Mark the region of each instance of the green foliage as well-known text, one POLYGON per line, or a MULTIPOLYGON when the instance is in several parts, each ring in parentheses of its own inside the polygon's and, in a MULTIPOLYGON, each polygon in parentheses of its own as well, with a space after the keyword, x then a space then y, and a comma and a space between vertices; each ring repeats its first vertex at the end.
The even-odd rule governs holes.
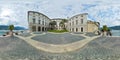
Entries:
POLYGON ((107 25, 103 25, 103 29, 102 27, 103 31, 108 31, 109 27, 108 29, 107 25))
POLYGON ((49 27, 52 29, 50 30, 54 30, 56 28, 55 25, 57 24, 56 21, 53 21, 48 24, 52 27, 49 27))
POLYGON ((58 33, 69 32, 66 30, 49 30, 49 32, 53 32, 58 33))
POLYGON ((65 23, 69 21, 67 19, 63 19, 60 23, 59 25, 61 26, 64 31, 65 29, 65 23))
POLYGON ((9 29, 10 31, 14 30, 14 25, 9 25, 9 29))
POLYGON ((56 21, 53 21, 48 24, 50 25, 56 25, 57 24, 56 21))

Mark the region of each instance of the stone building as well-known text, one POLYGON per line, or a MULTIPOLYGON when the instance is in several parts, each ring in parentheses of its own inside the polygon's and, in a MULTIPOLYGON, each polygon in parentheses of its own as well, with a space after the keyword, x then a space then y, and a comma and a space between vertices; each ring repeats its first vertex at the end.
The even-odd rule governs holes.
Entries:
POLYGON ((43 14, 38 12, 32 11, 28 11, 28 18, 29 30, 32 32, 45 31, 47 31, 49 27, 49 22, 51 21, 50 18, 43 14))
MULTIPOLYGON (((80 14, 73 16, 72 17, 67 19, 68 21, 65 25, 66 29, 70 32, 93 32, 98 31, 99 27, 100 24, 97 22, 95 22, 87 20, 87 17, 88 13, 82 13, 84 14, 80 14)), ((41 13, 33 11, 28 11, 28 18, 29 30, 32 32, 37 32, 42 31, 40 32, 45 31, 47 31, 50 27, 49 23, 52 21, 55 21, 56 22, 56 26, 57 30, 61 30, 62 26, 61 28, 60 23, 63 19, 64 18, 57 18, 51 19, 45 15, 41 13)))
POLYGON ((99 30, 99 26, 100 26, 99 22, 95 22, 87 20, 87 17, 88 13, 82 13, 84 14, 79 14, 72 17, 68 19, 67 28, 68 31, 73 32, 94 32, 99 30))
POLYGON ((95 22, 88 20, 87 23, 87 32, 95 32, 99 30, 100 23, 99 22, 95 22))
POLYGON ((67 29, 71 32, 87 32, 87 13, 82 13, 84 14, 79 14, 72 17, 68 19, 68 28, 67 29))

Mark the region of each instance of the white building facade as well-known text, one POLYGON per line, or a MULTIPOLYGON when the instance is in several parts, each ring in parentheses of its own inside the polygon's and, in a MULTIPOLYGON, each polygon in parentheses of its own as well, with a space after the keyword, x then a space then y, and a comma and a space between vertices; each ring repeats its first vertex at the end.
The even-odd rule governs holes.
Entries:
POLYGON ((73 32, 87 32, 87 15, 89 14, 85 13, 82 13, 84 14, 79 14, 72 17, 68 19, 67 28, 68 31, 73 32))
POLYGON ((29 11, 28 14, 28 18, 29 30, 32 32, 41 32, 39 31, 43 32, 41 31, 47 31, 49 27, 50 18, 49 18, 45 15, 41 13, 33 11, 29 11))
MULTIPOLYGON (((57 18, 51 19, 45 15, 41 13, 33 11, 29 11, 28 14, 28 18, 29 30, 32 32, 38 32, 47 31, 50 27, 49 23, 53 21, 57 22, 56 23, 56 28, 57 30, 61 30, 63 28, 60 26, 60 22, 65 19, 60 18, 57 18)), ((93 32, 98 30, 100 24, 96 24, 96 22, 91 22, 87 20, 88 13, 82 13, 84 14, 80 14, 73 16, 72 17, 67 19, 68 20, 66 24, 65 22, 65 28, 70 32, 93 32)))

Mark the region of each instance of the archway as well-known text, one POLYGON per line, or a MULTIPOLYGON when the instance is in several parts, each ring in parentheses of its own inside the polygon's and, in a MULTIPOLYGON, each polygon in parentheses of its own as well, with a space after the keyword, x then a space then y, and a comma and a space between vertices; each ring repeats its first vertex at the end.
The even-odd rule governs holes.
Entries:
POLYGON ((38 30, 39 31, 41 31, 41 27, 39 25, 38 30))
POLYGON ((36 26, 32 26, 32 31, 36 31, 36 26))
POLYGON ((83 32, 83 27, 81 27, 81 32, 83 32))

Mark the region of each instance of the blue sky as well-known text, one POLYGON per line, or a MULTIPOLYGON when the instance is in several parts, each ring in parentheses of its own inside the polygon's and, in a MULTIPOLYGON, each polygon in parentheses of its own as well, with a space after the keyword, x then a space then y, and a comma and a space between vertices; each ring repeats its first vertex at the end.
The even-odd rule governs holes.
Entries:
POLYGON ((106 0, 63 0, 65 1, 59 0, 0 0, 0 25, 6 25, 13 24, 17 26, 19 26, 28 27, 27 16, 27 11, 37 11, 42 13, 46 15, 51 18, 64 18, 71 17, 77 14, 84 13, 88 13, 88 20, 97 21, 101 23, 101 27, 103 25, 113 26, 118 25, 120 25, 120 0, 108 0, 110 1, 106 0))

